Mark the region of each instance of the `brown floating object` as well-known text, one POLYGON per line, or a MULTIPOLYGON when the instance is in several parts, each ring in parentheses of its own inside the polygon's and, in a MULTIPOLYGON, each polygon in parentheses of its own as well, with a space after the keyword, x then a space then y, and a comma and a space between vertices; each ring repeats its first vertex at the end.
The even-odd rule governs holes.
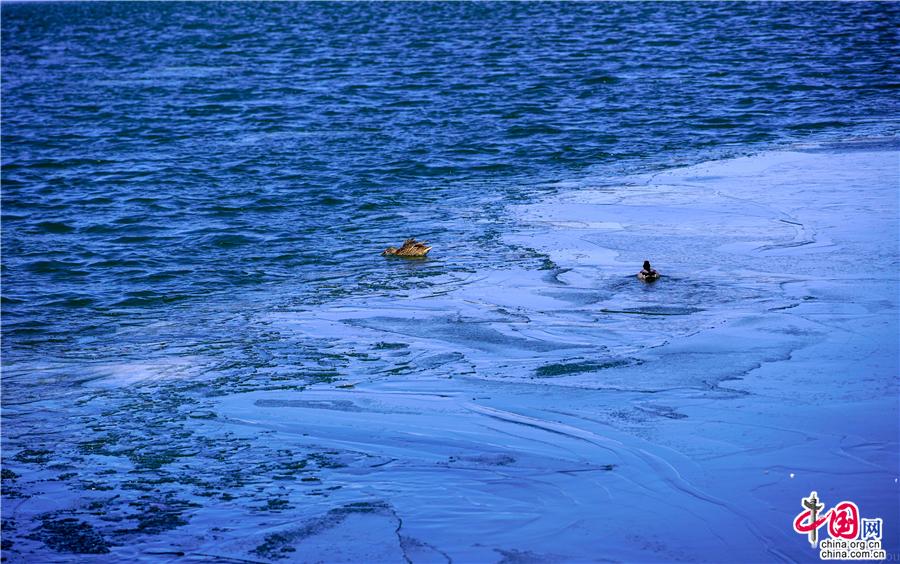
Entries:
POLYGON ((432 247, 428 246, 427 242, 418 242, 413 238, 405 240, 400 249, 393 247, 389 247, 381 253, 384 256, 417 257, 425 257, 432 247))

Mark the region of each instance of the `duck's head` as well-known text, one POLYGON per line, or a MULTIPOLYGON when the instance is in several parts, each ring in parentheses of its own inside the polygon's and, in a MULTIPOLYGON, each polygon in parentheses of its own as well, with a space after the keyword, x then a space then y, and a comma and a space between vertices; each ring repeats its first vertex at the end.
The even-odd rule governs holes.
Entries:
POLYGON ((390 246, 382 252, 382 256, 394 255, 397 253, 398 249, 392 246, 390 246))
POLYGON ((643 269, 648 271, 652 270, 649 260, 645 260, 643 263, 643 269))

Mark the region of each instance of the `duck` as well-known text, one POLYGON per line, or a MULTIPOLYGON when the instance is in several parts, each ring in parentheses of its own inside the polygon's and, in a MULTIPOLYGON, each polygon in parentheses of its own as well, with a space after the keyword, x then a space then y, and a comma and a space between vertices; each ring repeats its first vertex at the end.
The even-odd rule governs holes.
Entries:
POLYGON ((413 238, 409 238, 404 241, 400 248, 389 247, 382 252, 382 256, 395 256, 412 258, 419 257, 425 257, 432 248, 424 241, 421 242, 417 241, 413 238))
POLYGON ((637 274, 637 278, 645 282, 651 282, 655 281, 659 279, 661 275, 657 271, 651 267, 649 260, 645 260, 643 264, 642 270, 637 274))

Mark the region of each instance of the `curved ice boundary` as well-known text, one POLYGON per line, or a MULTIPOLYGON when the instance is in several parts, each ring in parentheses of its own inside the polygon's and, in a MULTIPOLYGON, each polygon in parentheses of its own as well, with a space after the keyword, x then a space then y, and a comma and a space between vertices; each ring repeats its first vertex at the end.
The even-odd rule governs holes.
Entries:
MULTIPOLYGON (((865 144, 762 154, 634 178, 585 182, 577 189, 560 188, 542 201, 509 209, 521 219, 505 241, 544 267, 446 274, 444 283, 401 297, 350 297, 334 302, 286 309, 258 320, 280 344, 318 349, 322 365, 284 368, 285 388, 242 392, 234 386, 193 400, 190 432, 211 442, 187 443, 182 457, 217 445, 234 449, 224 458, 183 458, 206 462, 185 483, 229 482, 228 495, 212 497, 183 489, 179 512, 147 542, 109 545, 104 559, 157 561, 167 555, 189 560, 374 562, 807 561, 819 556, 790 525, 813 489, 829 507, 842 500, 855 501, 865 518, 882 517, 886 550, 896 553, 900 536, 898 418, 898 148, 865 144), (646 257, 666 276, 653 286, 640 283, 634 275, 646 257), (321 373, 305 387, 294 385, 296 371, 321 373)), ((45 503, 26 501, 17 506, 17 521, 32 522, 45 503)), ((40 539, 73 522, 53 521, 40 528, 34 551, 40 539)), ((104 444, 86 444, 84 456, 104 456, 104 444)), ((149 528, 169 509, 148 514, 149 528)), ((97 520, 96 530, 122 526, 97 520)))
POLYGON ((483 272, 443 292, 410 296, 408 300, 367 299, 272 316, 278 331, 330 343, 359 357, 339 389, 327 384, 299 393, 256 392, 222 399, 218 411, 229 424, 264 430, 290 448, 329 448, 357 462, 330 471, 326 482, 345 486, 329 497, 304 506, 305 520, 273 523, 225 551, 237 557, 250 544, 296 549, 308 559, 423 561, 785 561, 818 558, 805 539, 790 529, 802 499, 815 489, 829 506, 846 499, 858 503, 864 516, 884 519, 886 549, 897 551, 898 516, 898 149, 888 145, 768 153, 558 192, 540 202, 516 208, 522 229, 507 236, 508 243, 546 256, 544 269, 483 272), (633 275, 646 257, 666 276, 653 286, 640 283, 633 275))

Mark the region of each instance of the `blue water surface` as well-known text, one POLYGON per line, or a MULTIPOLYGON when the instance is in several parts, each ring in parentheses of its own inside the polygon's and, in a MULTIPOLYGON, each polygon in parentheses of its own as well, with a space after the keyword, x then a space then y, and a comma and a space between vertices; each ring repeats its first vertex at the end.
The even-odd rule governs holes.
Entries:
POLYGON ((338 377, 344 361, 309 343, 286 341, 257 319, 261 313, 326 304, 349 297, 397 296, 492 269, 543 267, 546 257, 500 238, 517 227, 503 206, 532 200, 567 182, 650 171, 800 142, 897 134, 900 4, 886 3, 102 3, 2 3, 2 344, 3 366, 4 552, 14 557, 104 551, 117 543, 139 543, 186 525, 207 502, 178 493, 232 472, 233 483, 217 483, 215 495, 241 498, 245 474, 265 475, 266 444, 250 439, 217 451, 191 423, 206 416, 191 407, 212 394, 307 385, 338 377), (204 358, 202 368, 142 387, 89 387, 119 365, 157 371, 172 358, 204 358), (196 459, 198 476, 172 478, 166 510, 156 510, 136 493, 153 492, 154 473, 181 456, 196 459), (416 265, 383 260, 379 251, 412 235, 435 243, 434 259, 416 265), (62 501, 99 487, 125 496, 101 510, 62 501), (39 517, 12 519, 7 508, 47 490, 54 485, 39 517), (122 474, 123 463, 143 470, 142 483, 122 474), (102 520, 110 516, 131 524, 110 528, 102 520))

